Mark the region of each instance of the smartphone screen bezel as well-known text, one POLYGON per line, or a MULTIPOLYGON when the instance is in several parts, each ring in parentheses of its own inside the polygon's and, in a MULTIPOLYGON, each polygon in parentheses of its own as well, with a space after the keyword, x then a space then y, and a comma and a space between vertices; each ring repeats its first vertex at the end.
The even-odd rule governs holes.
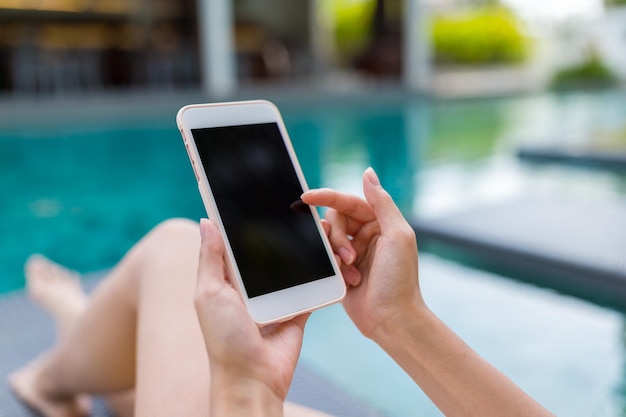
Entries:
POLYGON ((202 166, 200 157, 192 135, 192 130, 197 129, 271 123, 276 123, 303 191, 308 189, 304 176, 278 109, 270 102, 263 100, 254 101, 192 105, 182 107, 177 116, 177 122, 185 143, 196 177, 200 193, 209 217, 216 220, 225 242, 227 257, 227 268, 235 287, 239 290, 252 317, 260 325, 284 320, 342 300, 345 295, 346 287, 330 245, 321 225, 319 216, 315 208, 310 210, 334 272, 331 276, 281 290, 250 298, 248 297, 215 201, 212 194, 210 184, 202 166))

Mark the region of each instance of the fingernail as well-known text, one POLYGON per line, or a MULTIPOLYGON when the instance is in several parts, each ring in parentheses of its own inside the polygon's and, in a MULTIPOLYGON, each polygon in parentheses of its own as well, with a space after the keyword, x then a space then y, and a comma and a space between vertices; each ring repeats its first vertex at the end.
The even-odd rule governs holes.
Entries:
POLYGON ((340 247, 342 248, 339 248, 338 252, 343 262, 347 265, 348 265, 352 264, 353 260, 353 255, 351 251, 344 247, 340 247))
POLYGON ((208 219, 204 218, 201 218, 200 221, 200 231, 201 237, 203 240, 207 238, 209 233, 208 231, 209 223, 208 219))
POLYGON ((372 185, 377 186, 381 186, 380 181, 376 173, 372 167, 368 167, 366 171, 368 178, 368 179, 372 185))

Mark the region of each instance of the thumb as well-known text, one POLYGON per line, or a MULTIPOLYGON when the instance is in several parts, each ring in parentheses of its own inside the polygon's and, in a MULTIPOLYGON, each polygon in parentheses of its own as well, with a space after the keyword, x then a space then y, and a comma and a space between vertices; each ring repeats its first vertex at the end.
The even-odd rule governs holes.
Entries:
POLYGON ((224 245, 222 237, 216 225, 207 219, 201 219, 200 224, 201 244, 199 257, 197 291, 199 293, 213 293, 217 291, 225 285, 224 268, 224 245))
POLYGON ((383 233, 390 231, 404 225, 406 222, 402 214, 387 191, 381 186, 379 178, 373 169, 369 166, 364 173, 363 178, 363 187, 365 198, 372 208, 383 233))

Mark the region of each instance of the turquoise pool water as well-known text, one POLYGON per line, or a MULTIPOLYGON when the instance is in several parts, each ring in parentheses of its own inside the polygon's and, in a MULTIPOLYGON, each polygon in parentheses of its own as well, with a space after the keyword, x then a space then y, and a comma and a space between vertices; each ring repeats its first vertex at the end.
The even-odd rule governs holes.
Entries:
MULTIPOLYGON (((342 100, 328 103, 278 101, 310 186, 328 186, 359 194, 360 176, 365 167, 372 165, 407 216, 433 216, 473 205, 498 201, 529 193, 551 193, 599 199, 626 199, 626 178, 623 174, 554 166, 528 166, 515 159, 514 150, 522 144, 550 143, 579 145, 624 133, 626 122, 626 96, 621 92, 534 96, 502 99, 430 102, 405 99, 387 100, 382 104, 342 100)), ((22 287, 22 263, 29 253, 41 252, 82 272, 110 268, 137 239, 162 220, 176 215, 197 219, 204 215, 192 172, 174 122, 174 112, 141 117, 134 121, 113 117, 95 122, 14 123, 0 132, 0 293, 22 287)), ((542 289, 533 287, 425 253, 421 255, 421 279, 426 300, 444 320, 482 354, 555 413, 570 416, 622 416, 626 411, 626 384, 624 318, 621 313, 542 289)), ((441 415, 413 383, 375 346, 360 336, 338 305, 315 313, 307 329, 302 359, 343 387, 393 417, 441 415)))

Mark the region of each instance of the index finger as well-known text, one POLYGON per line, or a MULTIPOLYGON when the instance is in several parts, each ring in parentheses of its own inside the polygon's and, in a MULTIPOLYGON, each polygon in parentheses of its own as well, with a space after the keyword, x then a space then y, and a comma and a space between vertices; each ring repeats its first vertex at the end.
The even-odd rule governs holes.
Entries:
POLYGON ((377 220, 374 211, 368 202, 358 196, 341 193, 331 189, 324 188, 322 189, 310 190, 304 193, 301 198, 307 204, 317 206, 330 207, 343 214, 363 223, 377 220))

